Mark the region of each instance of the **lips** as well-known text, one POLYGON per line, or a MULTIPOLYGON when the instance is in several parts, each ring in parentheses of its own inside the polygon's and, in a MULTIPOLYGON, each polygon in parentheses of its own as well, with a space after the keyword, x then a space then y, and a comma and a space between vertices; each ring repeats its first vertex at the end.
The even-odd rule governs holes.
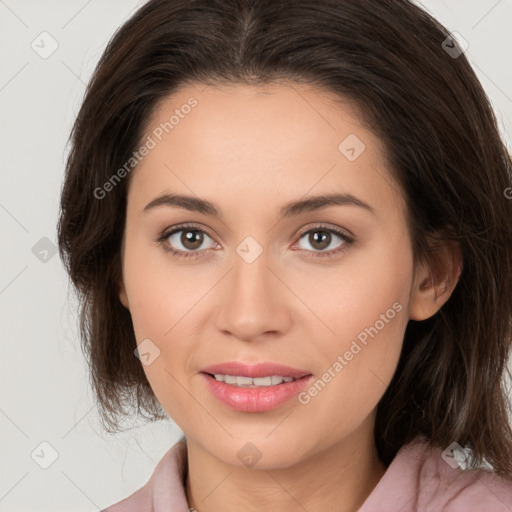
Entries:
MULTIPOLYGON (((239 387, 218 381, 207 373, 202 372, 200 376, 207 389, 217 400, 230 409, 241 412, 260 413, 274 410, 289 403, 309 385, 314 378, 311 374, 290 382, 266 387, 239 387)), ((300 402, 296 401, 296 405, 300 402)))
POLYGON ((299 379, 312 373, 308 371, 294 368, 285 365, 274 363, 266 362, 250 365, 235 361, 211 365, 202 369, 201 372, 212 375, 217 374, 257 378, 272 376, 291 377, 295 379, 299 379))

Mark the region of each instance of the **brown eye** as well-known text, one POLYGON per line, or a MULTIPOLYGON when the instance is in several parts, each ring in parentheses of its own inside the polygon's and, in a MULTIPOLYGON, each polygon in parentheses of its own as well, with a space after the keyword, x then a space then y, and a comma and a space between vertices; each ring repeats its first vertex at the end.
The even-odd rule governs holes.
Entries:
POLYGON ((331 241, 332 236, 330 232, 322 230, 314 230, 309 232, 308 242, 316 249, 321 250, 326 249, 329 245, 331 241))
POLYGON ((203 233, 197 230, 193 230, 187 229, 189 230, 182 230, 181 233, 180 241, 186 249, 194 250, 199 248, 203 242, 204 238, 203 233))
POLYGON ((310 247, 302 247, 306 252, 308 256, 313 256, 324 257, 333 256, 350 247, 354 241, 352 237, 337 229, 322 226, 318 226, 305 232, 301 235, 300 240, 306 240, 310 247), (340 241, 336 245, 336 238, 340 241))
POLYGON ((311 248, 305 248, 308 252, 332 254, 336 252, 340 248, 350 245, 351 239, 343 233, 331 228, 330 229, 317 227, 306 232, 300 237, 301 240, 305 239, 311 248), (342 241, 336 245, 332 246, 333 242, 335 242, 336 238, 342 241))
POLYGON ((171 248, 169 250, 180 253, 193 255, 197 252, 198 253, 204 249, 208 249, 208 246, 203 247, 205 241, 208 239, 212 240, 210 236, 201 229, 181 227, 163 235, 161 241, 171 248))

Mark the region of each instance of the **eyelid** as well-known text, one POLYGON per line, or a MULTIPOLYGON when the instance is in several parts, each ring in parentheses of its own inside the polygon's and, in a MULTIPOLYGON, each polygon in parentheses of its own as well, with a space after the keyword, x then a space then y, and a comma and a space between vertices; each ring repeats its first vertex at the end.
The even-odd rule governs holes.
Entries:
POLYGON ((209 229, 199 224, 191 223, 186 223, 182 224, 177 224, 163 230, 162 233, 161 238, 165 239, 177 232, 187 229, 187 228, 191 230, 204 232, 213 240, 215 240, 215 236, 211 233, 209 229))
POLYGON ((328 223, 320 222, 314 223, 314 222, 309 225, 301 229, 296 236, 301 237, 312 230, 317 229, 319 230, 324 229, 328 231, 332 231, 341 233, 348 238, 355 239, 355 235, 352 232, 345 228, 340 227, 336 225, 332 225, 328 223))

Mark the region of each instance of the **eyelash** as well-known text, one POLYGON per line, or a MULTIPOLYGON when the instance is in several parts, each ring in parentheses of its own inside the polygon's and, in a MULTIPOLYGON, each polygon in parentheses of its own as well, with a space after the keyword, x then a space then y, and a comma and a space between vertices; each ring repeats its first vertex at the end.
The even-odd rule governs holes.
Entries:
MULTIPOLYGON (((307 253, 313 253, 306 256, 315 258, 332 257, 348 249, 355 241, 352 237, 348 236, 345 232, 325 225, 320 224, 300 234, 299 240, 305 235, 311 232, 320 231, 325 231, 334 234, 346 242, 336 249, 328 251, 314 251, 306 250, 307 253)), ((183 224, 172 228, 171 230, 166 230, 158 237, 157 241, 166 252, 170 253, 174 256, 180 258, 198 258, 201 251, 183 251, 174 249, 164 244, 170 236, 178 232, 187 230, 201 232, 214 239, 208 232, 192 224, 183 224)))

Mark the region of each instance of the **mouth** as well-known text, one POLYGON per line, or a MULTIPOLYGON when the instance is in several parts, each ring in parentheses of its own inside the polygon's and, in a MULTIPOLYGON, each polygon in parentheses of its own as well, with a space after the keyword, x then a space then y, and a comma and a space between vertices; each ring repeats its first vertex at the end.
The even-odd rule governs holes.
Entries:
POLYGON ((263 412, 278 408, 300 393, 313 379, 312 373, 281 365, 264 363, 254 366, 250 366, 234 362, 209 367, 200 372, 209 391, 225 405, 232 409, 245 412, 263 412))

